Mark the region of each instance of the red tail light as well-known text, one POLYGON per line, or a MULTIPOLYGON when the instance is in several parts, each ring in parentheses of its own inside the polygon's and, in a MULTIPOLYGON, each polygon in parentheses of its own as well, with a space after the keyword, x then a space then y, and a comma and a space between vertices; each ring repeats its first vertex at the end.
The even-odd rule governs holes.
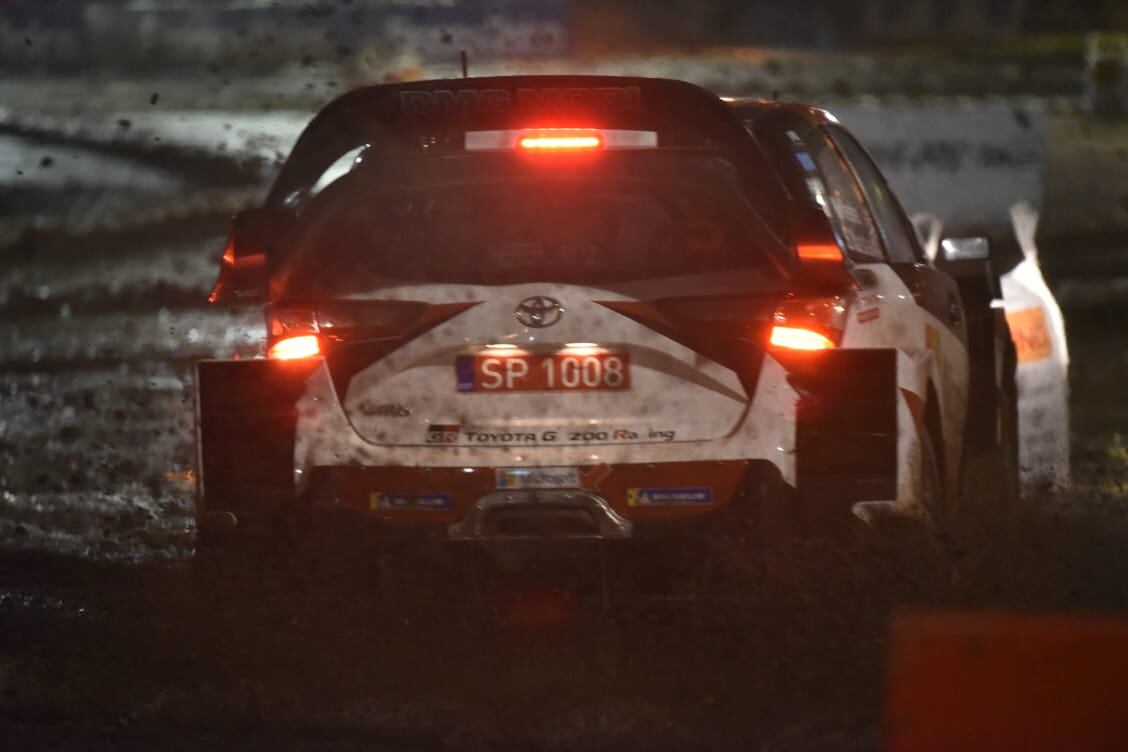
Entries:
POLYGON ((822 350, 836 347, 841 339, 849 308, 849 301, 843 296, 808 298, 795 297, 784 300, 777 308, 773 316, 773 324, 769 337, 769 346, 776 349, 799 350, 822 350))
POLYGON ((311 357, 321 354, 319 338, 315 335, 309 334, 283 338, 275 342, 268 350, 268 357, 272 359, 285 360, 293 360, 311 357))
POLYGON ((817 289, 846 289, 857 286, 843 251, 833 238, 808 238, 795 244, 796 257, 799 263, 793 278, 800 288, 817 289))
POLYGON ((801 262, 843 262, 843 257, 841 250, 837 244, 831 243, 799 243, 797 246, 797 254, 801 262))
POLYGON ((796 327, 778 326, 772 326, 769 342, 772 347, 793 350, 817 350, 830 349, 836 346, 834 342, 824 335, 816 331, 796 327))
POLYGON ((401 336, 419 322, 429 308, 426 303, 376 300, 372 301, 335 301, 319 306, 316 311, 302 307, 271 307, 267 312, 268 358, 291 359, 315 356, 346 342, 386 339, 401 336))
POLYGON ((221 259, 219 276, 208 297, 208 303, 244 301, 250 302, 260 299, 265 289, 266 282, 265 271, 265 254, 261 252, 237 255, 234 231, 229 235, 225 249, 221 259))

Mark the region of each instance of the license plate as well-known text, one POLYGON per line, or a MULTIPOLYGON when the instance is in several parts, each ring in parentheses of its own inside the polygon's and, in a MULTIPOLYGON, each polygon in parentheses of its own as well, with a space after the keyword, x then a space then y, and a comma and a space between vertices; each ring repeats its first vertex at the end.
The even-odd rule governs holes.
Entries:
POLYGON ((542 489, 558 489, 579 488, 581 484, 581 477, 578 467, 541 467, 539 468, 499 468, 495 469, 497 489, 505 490, 542 489))
POLYGON ((613 352, 578 354, 565 353, 543 354, 500 354, 486 353, 458 356, 455 365, 458 392, 570 391, 620 391, 630 389, 630 362, 628 354, 613 352))

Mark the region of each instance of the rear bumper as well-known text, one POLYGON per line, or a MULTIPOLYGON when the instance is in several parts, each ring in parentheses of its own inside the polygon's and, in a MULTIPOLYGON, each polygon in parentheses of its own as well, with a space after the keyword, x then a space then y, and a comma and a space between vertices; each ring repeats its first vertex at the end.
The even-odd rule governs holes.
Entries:
MULTIPOLYGON (((546 447, 384 447, 362 441, 348 423, 318 361, 290 369, 269 361, 201 363, 198 370, 200 476, 204 508, 236 511, 268 489, 290 497, 294 491, 348 508, 385 530, 450 539, 449 529, 485 498, 499 491, 495 469, 507 467, 577 467, 583 474, 576 502, 527 498, 508 505, 504 497, 487 503, 475 515, 482 520, 512 509, 515 517, 536 506, 562 506, 561 517, 594 518, 605 536, 641 537, 697 529, 711 520, 758 515, 767 498, 778 498, 776 516, 805 528, 852 518, 854 503, 877 501, 897 511, 912 508, 917 497, 918 429, 912 405, 920 402, 928 360, 889 350, 841 350, 815 358, 765 359, 749 411, 735 433, 713 441, 655 444, 546 447), (705 490, 685 503, 648 504, 648 490, 705 490), (769 493, 757 484, 779 486, 769 493)), ((476 529, 493 529, 482 521, 476 529)))
MULTIPOLYGON (((786 482, 795 484, 795 392, 787 382, 787 373, 772 357, 766 357, 760 370, 753 399, 742 416, 727 434, 700 440, 614 440, 581 441, 565 440, 569 431, 558 431, 557 441, 543 442, 535 430, 539 420, 530 417, 522 430, 504 434, 497 442, 480 444, 454 443, 383 444, 366 441, 355 429, 341 405, 327 368, 315 368, 306 382, 306 390, 296 405, 297 419, 294 432, 293 465, 295 487, 303 491, 316 468, 352 465, 377 468, 428 468, 454 470, 502 467, 571 467, 602 463, 617 466, 643 461, 663 465, 684 462, 766 460, 776 465, 786 482)), ((389 418, 390 422, 415 424, 421 438, 431 425, 419 417, 389 418)), ((604 429, 614 429, 613 417, 599 423, 604 429)), ((654 399, 677 399, 678 395, 655 395, 654 399)), ((692 408, 687 408, 686 421, 693 421, 692 408)))
POLYGON ((583 478, 598 477, 600 481, 589 488, 504 490, 495 488, 495 469, 391 468, 333 467, 316 468, 310 480, 310 497, 315 505, 354 513, 386 539, 448 541, 617 540, 729 535, 761 537, 771 523, 802 517, 799 496, 783 481, 778 469, 768 461, 720 461, 621 465, 584 468, 583 478))

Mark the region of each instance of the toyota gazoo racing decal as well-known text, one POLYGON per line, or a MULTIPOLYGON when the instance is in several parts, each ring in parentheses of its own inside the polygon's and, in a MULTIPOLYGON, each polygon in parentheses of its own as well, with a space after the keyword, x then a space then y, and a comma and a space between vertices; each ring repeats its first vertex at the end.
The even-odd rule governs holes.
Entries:
POLYGON ((476 428, 465 427, 458 424, 435 424, 427 427, 425 444, 436 445, 523 446, 547 446, 563 444, 576 444, 668 442, 676 440, 677 433, 676 429, 661 430, 645 429, 641 432, 625 428, 597 429, 573 429, 549 428, 536 431, 520 431, 476 428))

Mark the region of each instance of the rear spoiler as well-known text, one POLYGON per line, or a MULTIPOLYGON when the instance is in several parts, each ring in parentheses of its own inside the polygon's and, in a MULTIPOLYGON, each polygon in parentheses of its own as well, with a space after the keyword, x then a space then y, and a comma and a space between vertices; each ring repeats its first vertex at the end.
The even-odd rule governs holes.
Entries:
MULTIPOLYGON (((730 108, 714 94, 696 85, 675 80, 606 76, 510 76, 426 81, 365 87, 343 95, 325 107, 303 131, 268 197, 267 206, 278 206, 288 196, 309 186, 342 155, 365 144, 422 151, 443 150, 456 140, 460 145, 466 130, 484 131, 534 127, 573 126, 659 132, 659 147, 706 146, 723 150, 743 174, 760 178, 775 173, 730 108)), ((750 190, 755 190, 755 180, 749 180, 750 190)))

